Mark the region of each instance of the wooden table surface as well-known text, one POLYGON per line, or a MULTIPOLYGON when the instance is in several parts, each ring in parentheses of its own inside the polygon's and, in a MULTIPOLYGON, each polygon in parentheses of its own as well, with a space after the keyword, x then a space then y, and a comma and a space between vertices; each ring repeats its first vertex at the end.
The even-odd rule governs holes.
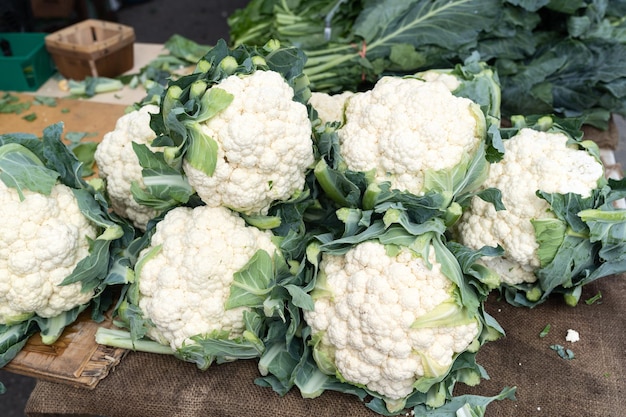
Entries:
POLYGON ((0 92, 0 99, 7 94, 19 99, 19 103, 30 103, 30 107, 18 114, 14 113, 0 113, 0 133, 30 133, 41 136, 44 128, 50 125, 60 122, 64 123, 64 134, 71 132, 82 132, 89 133, 86 140, 101 140, 105 133, 113 130, 117 119, 123 115, 128 106, 124 104, 101 103, 83 99, 65 98, 54 98, 54 106, 39 103, 35 95, 24 93, 6 93, 0 92), (25 117, 34 114, 34 120, 30 120, 25 117))

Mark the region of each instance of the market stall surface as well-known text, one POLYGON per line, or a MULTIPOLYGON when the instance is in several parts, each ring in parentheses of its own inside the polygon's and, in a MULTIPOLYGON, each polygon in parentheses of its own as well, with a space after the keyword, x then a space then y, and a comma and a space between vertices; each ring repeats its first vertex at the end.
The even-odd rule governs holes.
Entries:
MULTIPOLYGON (((133 27, 137 42, 162 44, 173 34, 179 34, 202 44, 213 44, 220 38, 226 38, 228 34, 228 27, 225 18, 238 8, 243 7, 248 3, 244 0, 178 0, 174 1, 162 0, 149 0, 147 1, 129 1, 116 11, 117 18, 120 23, 133 27)), ((7 393, 0 396, 0 417, 23 417, 25 406, 36 381, 32 378, 0 370, 0 379, 7 388, 7 393)))

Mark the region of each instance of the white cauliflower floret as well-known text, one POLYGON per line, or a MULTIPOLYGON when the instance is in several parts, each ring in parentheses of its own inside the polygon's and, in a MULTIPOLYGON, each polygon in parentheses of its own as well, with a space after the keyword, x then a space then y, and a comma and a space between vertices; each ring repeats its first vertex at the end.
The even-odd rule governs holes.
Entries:
POLYGON ((186 344, 195 343, 188 339, 193 336, 209 334, 213 331, 226 331, 232 339, 241 335, 245 326, 242 313, 250 309, 242 307, 225 310, 224 306, 229 296, 234 273, 238 271, 250 260, 257 250, 262 249, 272 256, 277 249, 271 239, 272 233, 247 226, 237 214, 223 207, 200 206, 196 208, 178 207, 169 211, 157 225, 149 247, 142 251, 139 258, 141 265, 137 279, 139 284, 139 306, 144 315, 153 325, 148 332, 149 337, 176 350, 186 344), (160 246, 156 254, 149 252, 160 246))
POLYGON ((567 332, 565 340, 572 343, 578 342, 580 340, 580 336, 579 332, 573 329, 568 329, 567 332))
POLYGON ((318 348, 329 353, 339 373, 350 383, 363 385, 389 399, 395 400, 407 397, 413 390, 413 384, 422 377, 447 372, 457 354, 465 350, 479 334, 478 319, 452 326, 428 326, 424 328, 412 328, 413 324, 426 314, 445 303, 450 303, 455 285, 443 274, 432 250, 430 258, 431 267, 405 247, 395 256, 388 255, 384 245, 373 240, 356 245, 343 256, 324 254, 320 266, 320 294, 312 293, 315 303, 313 311, 304 310, 304 318, 312 330, 313 338, 322 336, 318 348))
POLYGON ((425 172, 433 170, 442 170, 455 167, 469 154, 474 154, 482 141, 485 128, 485 119, 478 105, 468 99, 454 96, 442 82, 426 82, 413 78, 383 77, 376 84, 373 89, 353 96, 346 104, 346 122, 338 131, 342 155, 349 169, 356 171, 374 171, 376 182, 390 181, 392 188, 418 195, 422 194, 425 172))
POLYGON ((455 76, 442 71, 434 70, 429 70, 421 72, 414 74, 420 78, 427 82, 441 82, 451 91, 457 90, 461 84, 460 80, 455 76))
MULTIPOLYGON (((94 155, 100 177, 106 179, 107 191, 110 198, 113 211, 122 217, 131 220, 138 229, 145 230, 148 221, 155 217, 159 213, 154 209, 137 203, 133 198, 131 191, 131 183, 136 182, 141 188, 145 187, 142 175, 142 168, 132 146, 133 142, 150 146, 156 135, 150 127, 150 113, 159 113, 159 107, 155 105, 147 105, 124 115, 117 120, 114 130, 106 133, 98 146, 94 155)), ((153 152, 159 149, 152 148, 153 152)))
POLYGON ((3 220, 0 224, 0 325, 19 321, 34 314, 46 318, 55 316, 87 302, 93 297, 93 291, 82 292, 82 286, 80 282, 64 286, 58 285, 71 274, 78 263, 89 254, 90 239, 95 239, 97 235, 96 227, 82 214, 72 190, 63 184, 54 185, 50 196, 22 189, 25 198, 22 202, 16 189, 8 187, 0 180, 0 216, 3 220))
POLYGON ((526 128, 521 130, 517 135, 504 142, 505 152, 502 160, 491 165, 489 175, 483 186, 498 188, 502 193, 502 202, 507 210, 496 211, 492 204, 477 198, 472 199, 470 208, 465 212, 460 221, 455 227, 459 241, 475 250, 485 245, 492 246, 501 245, 505 251, 502 257, 487 258, 483 261, 500 275, 504 283, 513 285, 525 282, 531 283, 536 281, 535 270, 541 265, 537 253, 538 245, 531 220, 555 217, 549 208, 548 202, 536 196, 537 191, 562 194, 575 193, 587 198, 598 185, 598 181, 603 177, 603 165, 587 152, 566 146, 568 137, 560 133, 548 133, 526 128))
POLYGON ((330 94, 322 92, 312 92, 308 103, 318 112, 318 116, 323 123, 332 122, 343 122, 346 103, 354 94, 359 94, 350 91, 346 91, 338 94, 330 94))
POLYGON ((252 74, 243 76, 235 75, 228 77, 212 88, 219 88, 235 96, 226 109, 202 124, 202 132, 211 138, 218 144, 217 163, 213 176, 208 176, 202 171, 193 167, 185 160, 182 166, 190 184, 197 192, 198 196, 210 207, 224 206, 246 214, 266 214, 272 202, 286 200, 304 188, 306 172, 314 162, 310 123, 306 106, 293 100, 294 92, 280 74, 272 71, 257 71, 252 74))

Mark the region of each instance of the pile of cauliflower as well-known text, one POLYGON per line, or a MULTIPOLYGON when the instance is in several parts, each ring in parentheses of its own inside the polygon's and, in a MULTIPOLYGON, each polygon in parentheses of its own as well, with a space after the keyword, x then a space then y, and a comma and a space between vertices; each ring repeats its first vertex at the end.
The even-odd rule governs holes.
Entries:
MULTIPOLYGON (((367 406, 386 415, 412 408, 434 410, 451 400, 454 383, 477 384, 485 374, 474 358, 483 343, 502 337, 504 332, 483 309, 490 291, 499 290, 532 304, 544 301, 553 291, 567 292, 586 282, 560 264, 567 254, 562 243, 577 238, 581 248, 604 241, 587 221, 611 210, 612 193, 596 148, 558 125, 525 122, 508 129, 500 126, 497 76, 484 65, 382 78, 366 91, 331 94, 310 91, 300 67, 305 56, 272 42, 262 48, 227 49, 222 42, 199 63, 194 73, 171 83, 159 104, 137 103, 103 138, 95 153, 98 178, 91 183, 102 187, 112 221, 135 234, 122 244, 130 270, 114 314, 120 330, 99 329, 97 343, 168 354, 206 369, 212 364, 244 359, 259 360, 260 382, 283 394, 296 386, 305 397, 315 397, 330 387, 373 399, 367 406), (554 201, 575 201, 574 214, 554 201), (585 208, 585 215, 575 226, 569 221, 585 208)), ((9 325, 35 316, 50 317, 89 302, 97 290, 65 281, 102 235, 102 225, 83 213, 71 188, 58 183, 47 196, 27 189, 22 194, 0 181, 2 217, 10 219, 0 235, 0 325, 9 325)), ((592 260, 580 274, 593 277, 598 266, 592 260)), ((507 390, 487 402, 513 395, 507 390)))
MULTIPOLYGON (((158 138, 163 132, 149 132, 152 120, 168 120, 164 110, 186 91, 173 90, 160 109, 142 107, 121 118, 114 131, 106 135, 96 156, 117 213, 129 218, 152 239, 138 257, 134 290, 120 316, 136 309, 145 320, 145 336, 171 348, 175 355, 203 367, 215 360, 226 361, 244 357, 231 350, 229 357, 216 355, 214 344, 227 339, 238 346, 267 345, 244 353, 259 358, 262 377, 275 379, 278 352, 285 354, 294 348, 263 339, 263 331, 250 327, 250 314, 262 318, 270 335, 277 323, 302 322, 308 330, 300 343, 313 347, 311 353, 295 360, 314 363, 321 381, 335 380, 364 390, 382 402, 369 407, 395 412, 416 405, 409 400, 416 390, 428 395, 427 407, 437 408, 450 398, 443 387, 450 381, 479 382, 479 368, 452 371, 455 361, 473 355, 485 341, 500 333, 485 318, 482 305, 491 289, 508 286, 524 292, 518 285, 535 283, 542 264, 534 222, 558 216, 538 193, 576 194, 585 199, 605 184, 603 165, 589 148, 580 145, 564 131, 525 127, 500 138, 497 80, 484 68, 473 76, 447 71, 429 71, 406 77, 384 76, 368 91, 331 94, 314 92, 300 95, 283 75, 263 66, 249 72, 225 73, 203 93, 189 90, 204 116, 209 95, 228 97, 228 102, 214 103, 215 113, 197 120, 188 112, 190 135, 175 148, 158 138), (147 189, 146 169, 129 153, 123 169, 112 155, 128 152, 131 140, 145 145, 165 160, 174 161, 197 197, 195 205, 177 205, 157 211, 142 208, 133 196, 131 183, 147 189), (252 280, 249 263, 259 251, 284 260, 286 252, 293 285, 288 297, 276 304, 276 287, 255 288, 256 303, 232 305, 232 297, 241 296, 242 270, 252 280), (448 241, 459 245, 476 259, 473 276, 467 276, 448 241), (470 84, 478 77, 491 77, 492 89, 472 97, 470 84), (215 167, 207 170, 196 153, 200 142, 215 167), (296 316, 284 309, 285 300, 300 300, 301 308, 296 316), (488 151, 499 155, 499 160, 488 160, 488 151), (297 298, 293 287, 307 288, 297 298), (299 241, 297 249, 283 245, 299 241)), ((281 393, 297 386, 304 396, 317 397, 321 389, 295 377, 282 382, 281 393)), ((288 331, 286 341, 297 335, 293 329, 288 331)))
MULTIPOLYGON (((439 391, 438 381, 446 380, 456 359, 478 349, 485 334, 491 332, 480 307, 480 297, 458 280, 463 274, 453 255, 438 255, 430 244, 420 253, 408 242, 426 240, 426 233, 406 232, 407 243, 399 246, 399 253, 391 256, 388 245, 375 238, 354 246, 343 255, 320 253, 318 261, 307 246, 315 247, 315 233, 307 231, 307 222, 288 217, 294 207, 314 210, 342 211, 340 206, 320 207, 328 202, 315 196, 324 191, 315 181, 316 167, 325 156, 321 150, 327 146, 318 134, 328 128, 340 147, 336 160, 342 172, 365 173, 371 185, 388 186, 401 195, 429 198, 443 189, 449 194, 432 211, 445 213, 466 172, 474 169, 478 178, 484 176, 484 144, 488 121, 479 103, 452 93, 462 82, 452 75, 383 78, 368 92, 330 95, 312 92, 303 102, 282 74, 262 67, 250 73, 227 74, 198 95, 189 84, 202 112, 210 105, 204 98, 232 96, 219 110, 202 121, 180 118, 191 126, 187 151, 179 159, 173 158, 158 136, 164 132, 148 132, 154 121, 169 119, 163 110, 186 93, 172 90, 159 111, 147 105, 126 114, 104 138, 95 156, 118 214, 129 218, 151 238, 138 256, 134 283, 118 315, 133 334, 141 334, 170 349, 173 354, 204 369, 214 361, 231 361, 251 353, 251 343, 268 343, 256 352, 263 377, 273 378, 275 352, 296 349, 276 343, 276 337, 263 342, 263 332, 250 326, 250 315, 263 317, 268 335, 292 321, 305 323, 315 344, 314 359, 327 378, 338 378, 349 385, 361 387, 383 399, 388 410, 400 411, 416 388, 439 391), (178 164, 180 171, 196 194, 199 205, 179 205, 159 211, 143 209, 134 197, 132 184, 147 190, 151 176, 144 175, 146 168, 131 153, 122 161, 111 156, 130 152, 133 141, 178 164), (279 301, 272 297, 281 285, 258 288, 249 266, 259 251, 290 265, 289 296, 279 301), (239 294, 243 274, 250 280, 244 284, 250 292, 268 294, 254 303, 232 305, 239 294), (216 161, 213 169, 207 171, 197 157, 197 140, 216 145, 205 148, 216 161), (285 242, 299 241, 298 258, 285 251, 285 242), (235 347, 219 356, 214 346, 227 340, 235 347), (302 304, 301 311, 284 309, 285 302, 302 304), (258 225, 277 224, 265 231, 258 225), (440 315, 455 318, 442 321, 440 315)), ((102 330, 98 341, 109 344, 121 343, 122 336, 102 330)), ((465 381, 479 379, 479 368, 466 370, 465 381)), ((446 395, 437 394, 428 404, 433 407, 445 403, 446 395)), ((441 241, 445 227, 434 218, 437 240, 441 241)), ((304 393, 309 389, 293 380, 284 383, 286 391, 296 384, 304 393)), ((280 283, 278 274, 268 281, 280 283)), ((322 219, 319 228, 329 227, 322 219)))

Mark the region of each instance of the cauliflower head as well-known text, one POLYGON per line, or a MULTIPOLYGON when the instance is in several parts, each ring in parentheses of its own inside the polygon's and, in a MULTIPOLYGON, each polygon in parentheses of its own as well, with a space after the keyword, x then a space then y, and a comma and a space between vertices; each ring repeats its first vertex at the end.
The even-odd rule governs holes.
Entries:
POLYGON ((346 102, 355 94, 359 94, 350 91, 346 91, 336 94, 331 94, 323 92, 312 92, 308 103, 318 112, 318 116, 322 123, 335 122, 343 122, 344 118, 344 113, 346 102))
POLYGON ((89 254, 90 240, 97 238, 97 229, 80 211, 75 195, 68 186, 61 184, 54 185, 50 196, 23 189, 24 199, 22 202, 16 189, 8 187, 0 180, 0 215, 3 220, 0 224, 0 324, 10 324, 22 321, 33 315, 49 318, 88 302, 94 296, 93 291, 83 291, 81 282, 61 286, 60 283, 71 274, 78 263, 89 254))
POLYGON ((405 247, 395 255, 388 254, 384 245, 375 241, 366 241, 355 246, 343 255, 323 254, 320 266, 320 276, 313 292, 314 310, 304 312, 304 318, 311 328, 313 340, 317 342, 314 355, 321 369, 335 368, 337 373, 349 383, 364 386, 393 401, 402 399, 413 392, 415 382, 421 378, 446 375, 457 354, 467 349, 481 331, 478 318, 466 317, 452 325, 442 323, 425 325, 419 324, 429 317, 437 316, 440 311, 456 311, 458 307, 452 298, 455 285, 441 272, 441 264, 437 263, 431 249, 429 257, 430 265, 405 247))
POLYGON ((427 82, 441 82, 451 91, 455 90, 461 86, 460 80, 455 76, 446 72, 438 70, 426 70, 428 71, 419 72, 414 75, 421 79, 427 82))
POLYGON ((473 198, 470 206, 455 226, 455 233, 459 242, 474 249, 484 246, 502 246, 505 252, 503 256, 484 259, 485 263, 500 275, 503 283, 513 285, 526 282, 531 283, 537 280, 534 272, 541 266, 537 252, 538 246, 532 220, 556 217, 550 209, 549 203, 536 195, 537 191, 562 194, 575 193, 588 198, 604 176, 603 164, 586 151, 567 146, 568 138, 564 133, 546 132, 525 128, 504 142, 505 152, 502 160, 491 165, 489 175, 483 186, 500 189, 505 210, 496 211, 493 205, 478 198, 473 198))
MULTIPOLYGON (((156 209, 142 205, 136 202, 131 193, 131 183, 136 182, 142 189, 144 185, 141 166, 132 146, 133 142, 149 146, 152 141, 156 136, 155 132, 150 128, 150 113, 158 113, 159 107, 155 105, 149 104, 124 115, 117 120, 114 130, 106 133, 98 146, 94 155, 100 177, 106 180, 106 189, 111 202, 111 207, 115 213, 132 221, 135 227, 145 231, 148 221, 160 213, 156 209)), ((155 152, 158 148, 152 148, 155 152)))
POLYGON ((213 175, 208 176, 203 171, 193 167, 187 160, 183 160, 183 168, 190 184, 205 203, 212 207, 225 206, 235 211, 251 215, 266 214, 272 202, 285 200, 304 188, 306 172, 314 162, 311 126, 306 106, 293 100, 294 91, 278 72, 258 70, 249 75, 232 75, 210 88, 219 88, 233 95, 233 100, 224 110, 202 124, 202 132, 213 139, 218 144, 217 163, 213 175))
POLYGON ((387 76, 380 79, 371 90, 353 96, 347 103, 345 114, 345 123, 338 131, 342 157, 351 171, 373 171, 376 182, 390 181, 392 188, 418 195, 423 194, 425 176, 428 171, 439 171, 453 168, 458 165, 469 155, 476 153, 484 137, 486 126, 485 118, 478 105, 469 99, 454 96, 442 81, 426 82, 416 78, 404 78, 387 76))
POLYGON ((209 334, 214 331, 227 332, 230 338, 241 336, 245 326, 243 315, 248 307, 238 307, 226 310, 225 304, 229 296, 233 275, 243 267, 260 248, 272 256, 277 249, 272 240, 271 232, 247 226, 242 218, 227 208, 219 207, 200 206, 195 208, 179 207, 170 210, 157 225, 149 246, 139 254, 137 278, 139 295, 138 305, 143 314, 152 324, 147 334, 150 338, 175 350, 193 342, 188 339, 193 336, 209 334))

